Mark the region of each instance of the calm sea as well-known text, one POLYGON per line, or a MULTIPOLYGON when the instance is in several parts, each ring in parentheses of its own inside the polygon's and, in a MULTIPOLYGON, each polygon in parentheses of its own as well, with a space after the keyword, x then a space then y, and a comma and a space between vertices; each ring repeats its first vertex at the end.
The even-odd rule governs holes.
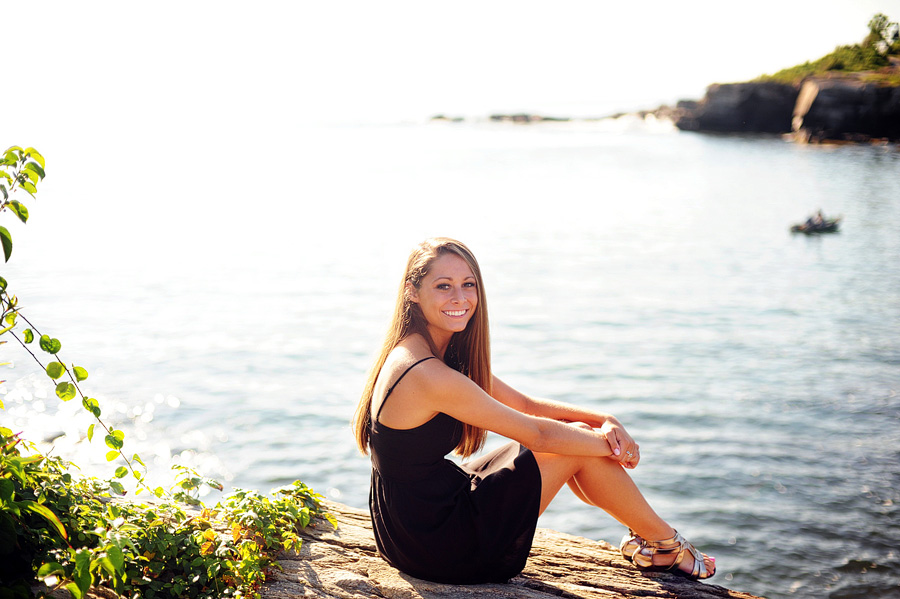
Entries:
MULTIPOLYGON (((150 189, 138 166, 113 182, 115 193, 94 198, 58 158, 54 183, 41 191, 28 227, 15 227, 16 251, 2 272, 37 328, 63 341, 62 357, 91 371, 84 390, 100 400, 109 420, 126 432, 126 448, 141 453, 155 481, 166 481, 171 463, 185 463, 231 487, 269 489, 299 478, 334 501, 365 507, 370 466, 356 451, 348 423, 385 327, 409 247, 430 234, 459 237, 477 253, 485 274, 491 315, 495 372, 522 391, 612 411, 641 444, 643 461, 633 475, 659 513, 719 562, 718 584, 772 598, 900 597, 900 154, 895 147, 795 145, 772 137, 723 137, 678 133, 664 125, 625 119, 613 122, 519 126, 470 122, 310 128, 277 148, 238 160, 233 182, 192 171, 192 179, 150 189), (844 217, 840 233, 816 238, 790 234, 788 226, 818 209, 844 217)), ((79 442, 89 421, 75 403, 60 404, 26 353, 7 343, 0 421, 52 446, 91 473, 109 473, 102 444, 79 442)), ((624 529, 605 514, 581 504, 564 490, 539 525, 617 543, 624 529)))

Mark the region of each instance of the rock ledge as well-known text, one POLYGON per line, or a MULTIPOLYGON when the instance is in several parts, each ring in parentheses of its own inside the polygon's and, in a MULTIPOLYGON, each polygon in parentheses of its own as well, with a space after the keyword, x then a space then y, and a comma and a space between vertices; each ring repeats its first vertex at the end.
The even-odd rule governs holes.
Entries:
POLYGON ((721 598, 756 599, 760 598, 714 585, 694 582, 669 574, 640 572, 620 556, 618 550, 608 544, 545 529, 538 529, 527 565, 523 572, 507 584, 447 585, 420 580, 401 573, 384 562, 377 554, 368 512, 329 501, 325 506, 340 522, 337 531, 322 520, 302 531, 303 545, 300 553, 286 553, 278 557, 284 571, 272 573, 262 591, 263 599, 322 598, 390 598, 415 599, 446 598, 451 599, 504 598, 548 599, 552 597, 595 599, 645 598, 708 599, 721 598))

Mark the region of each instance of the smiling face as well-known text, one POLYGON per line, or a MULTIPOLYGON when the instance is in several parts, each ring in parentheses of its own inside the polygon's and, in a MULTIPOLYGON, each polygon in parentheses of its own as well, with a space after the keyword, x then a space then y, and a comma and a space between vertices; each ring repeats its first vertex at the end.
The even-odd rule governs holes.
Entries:
POLYGON ((435 343, 441 348, 445 348, 453 333, 464 331, 478 304, 478 287, 476 278, 466 261, 454 253, 445 253, 433 260, 418 289, 410 284, 408 288, 410 300, 419 305, 426 320, 428 329, 435 343))

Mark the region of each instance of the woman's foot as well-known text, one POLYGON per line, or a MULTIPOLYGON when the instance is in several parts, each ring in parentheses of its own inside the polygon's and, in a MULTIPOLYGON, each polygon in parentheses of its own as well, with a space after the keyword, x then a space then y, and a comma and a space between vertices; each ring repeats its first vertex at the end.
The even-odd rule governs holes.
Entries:
POLYGON ((622 540, 620 547, 623 556, 631 561, 640 569, 650 571, 667 571, 694 580, 700 580, 709 578, 715 574, 715 559, 701 553, 677 532, 670 538, 657 541, 649 541, 630 531, 622 540))

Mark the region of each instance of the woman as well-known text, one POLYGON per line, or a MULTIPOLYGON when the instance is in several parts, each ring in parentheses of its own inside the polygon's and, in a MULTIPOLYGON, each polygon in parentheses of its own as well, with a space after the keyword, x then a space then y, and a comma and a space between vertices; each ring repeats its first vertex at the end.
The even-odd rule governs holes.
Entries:
POLYGON ((507 581, 524 569, 538 517, 565 483, 586 504, 601 508, 630 528, 620 547, 624 556, 641 569, 671 571, 693 579, 709 578, 715 571, 714 560, 701 554, 653 511, 626 472, 640 463, 639 447, 615 417, 562 403, 527 397, 491 374, 486 296, 479 266, 469 249, 457 240, 438 238, 425 241, 411 253, 388 334, 370 375, 355 416, 354 426, 360 450, 372 456, 370 507, 376 543, 382 556, 398 569, 421 579, 460 584, 507 581), (515 441, 461 467, 444 457, 452 450, 467 457, 482 447, 488 430, 515 441))

